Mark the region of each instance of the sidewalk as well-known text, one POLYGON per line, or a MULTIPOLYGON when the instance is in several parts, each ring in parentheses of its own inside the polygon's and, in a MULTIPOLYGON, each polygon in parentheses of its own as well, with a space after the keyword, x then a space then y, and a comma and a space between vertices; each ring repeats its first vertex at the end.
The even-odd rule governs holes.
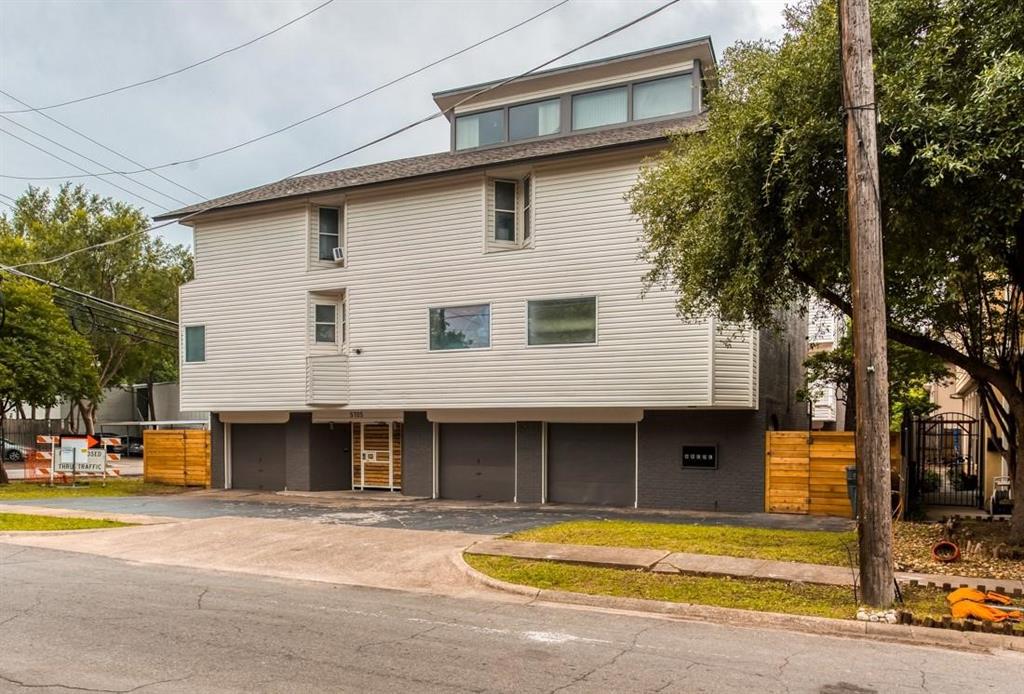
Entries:
MULTIPOLYGON (((857 571, 847 567, 713 555, 672 552, 663 550, 526 542, 495 539, 477 543, 466 549, 467 553, 494 556, 503 556, 529 560, 558 561, 616 568, 648 571, 665 574, 696 574, 777 580, 832 585, 853 586, 857 571)), ((896 572, 897 581, 906 584, 914 583, 946 589, 968 586, 983 590, 993 590, 1018 597, 1024 594, 1024 580, 1011 580, 904 572, 896 572)))

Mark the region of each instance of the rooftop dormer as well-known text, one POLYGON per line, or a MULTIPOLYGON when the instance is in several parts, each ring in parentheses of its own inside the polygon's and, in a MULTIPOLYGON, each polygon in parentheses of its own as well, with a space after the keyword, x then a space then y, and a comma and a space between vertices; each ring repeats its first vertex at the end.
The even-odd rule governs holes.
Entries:
POLYGON ((534 73, 504 85, 501 80, 434 93, 434 101, 451 122, 451 150, 458 151, 498 146, 509 143, 557 137, 579 132, 618 127, 629 123, 653 121, 695 114, 703 110, 703 93, 714 81, 715 57, 710 37, 534 73), (478 96, 473 95, 489 87, 494 87, 478 96))

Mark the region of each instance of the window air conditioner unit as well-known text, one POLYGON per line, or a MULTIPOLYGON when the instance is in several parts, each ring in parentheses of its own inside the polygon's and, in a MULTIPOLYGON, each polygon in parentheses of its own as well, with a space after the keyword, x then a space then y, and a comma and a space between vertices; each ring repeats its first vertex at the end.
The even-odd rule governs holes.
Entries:
POLYGON ((343 248, 339 247, 332 248, 332 253, 334 262, 339 263, 344 262, 344 252, 343 248))

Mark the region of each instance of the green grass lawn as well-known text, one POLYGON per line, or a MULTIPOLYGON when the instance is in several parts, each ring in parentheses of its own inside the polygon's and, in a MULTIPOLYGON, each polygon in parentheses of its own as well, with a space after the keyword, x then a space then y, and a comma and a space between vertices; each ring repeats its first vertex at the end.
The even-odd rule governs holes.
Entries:
POLYGON ((857 554, 857 541, 855 532, 781 530, 724 526, 711 526, 616 520, 580 520, 513 533, 508 539, 538 542, 661 549, 660 550, 846 566, 849 561, 846 545, 850 546, 855 561, 857 554))
POLYGON ((73 487, 65 486, 49 486, 41 483, 16 481, 5 485, 0 485, 0 503, 9 500, 32 499, 43 499, 67 497, 126 496, 179 493, 186 488, 144 482, 140 479, 108 479, 105 484, 97 479, 90 479, 87 485, 73 487))
POLYGON ((116 521, 80 518, 70 518, 10 513, 0 513, 0 532, 9 531, 50 531, 124 527, 131 524, 116 521))
MULTIPOLYGON (((856 608, 851 589, 847 587, 794 583, 770 580, 663 574, 553 562, 466 554, 464 559, 474 568, 499 580, 541 588, 590 594, 645 599, 763 611, 846 619, 855 618, 856 608)), ((938 617, 949 614, 943 591, 921 587, 903 589, 904 608, 921 617, 929 616, 938 617)))

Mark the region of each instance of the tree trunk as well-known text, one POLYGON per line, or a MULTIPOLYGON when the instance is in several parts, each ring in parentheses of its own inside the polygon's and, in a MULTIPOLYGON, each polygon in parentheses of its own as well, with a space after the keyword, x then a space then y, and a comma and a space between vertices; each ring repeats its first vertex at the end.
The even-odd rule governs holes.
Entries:
MULTIPOLYGON (((0 438, 6 439, 5 423, 6 421, 6 406, 2 403, 0 403, 0 438)), ((9 483, 9 479, 6 472, 3 458, 0 458, 0 485, 5 485, 9 483)), ((0 443, 0 455, 5 454, 4 445, 0 443)))
POLYGON ((79 400, 79 408, 82 418, 82 422, 86 429, 85 433, 92 436, 95 432, 95 423, 94 419, 95 411, 95 407, 92 402, 87 403, 79 400))
POLYGON ((846 397, 844 417, 844 431, 856 431, 856 391, 855 382, 852 373, 848 380, 846 388, 846 397))
POLYGON ((1011 413, 1015 437, 1012 433, 1009 438, 1010 446, 1009 456, 1010 460, 1010 471, 1012 478, 1013 507, 1010 525, 1010 544, 1024 547, 1024 467, 1021 457, 1024 452, 1024 406, 1011 408, 1011 413))

